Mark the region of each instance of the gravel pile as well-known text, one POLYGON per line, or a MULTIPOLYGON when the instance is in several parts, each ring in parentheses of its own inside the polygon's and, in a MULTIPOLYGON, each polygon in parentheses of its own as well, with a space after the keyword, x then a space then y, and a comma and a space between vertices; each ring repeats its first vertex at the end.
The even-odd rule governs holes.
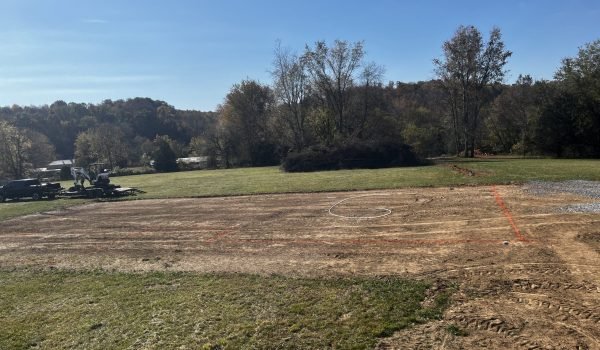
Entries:
POLYGON ((560 208, 561 211, 575 213, 600 213, 600 201, 595 203, 577 204, 569 205, 565 207, 560 208))
POLYGON ((526 191, 535 195, 546 195, 556 193, 569 193, 591 198, 600 199, 600 181, 570 180, 568 181, 557 182, 535 181, 530 182, 525 185, 526 191))
POLYGON ((597 202, 581 204, 576 204, 570 205, 560 208, 561 211, 577 213, 600 213, 600 181, 570 180, 571 181, 556 182, 534 181, 528 183, 524 186, 525 191, 534 195, 542 196, 557 193, 569 193, 597 200, 597 202))

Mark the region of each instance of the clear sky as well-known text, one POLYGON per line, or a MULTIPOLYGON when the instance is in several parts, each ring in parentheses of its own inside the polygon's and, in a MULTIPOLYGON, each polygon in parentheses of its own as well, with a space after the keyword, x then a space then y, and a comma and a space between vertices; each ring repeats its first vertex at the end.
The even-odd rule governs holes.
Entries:
POLYGON ((507 81, 513 81, 521 72, 537 78, 551 79, 562 58, 576 55, 579 46, 600 38, 600 0, 486 1, 373 0, 367 1, 333 0, 220 0, 0 0, 0 105, 42 105, 61 99, 67 102, 100 102, 105 99, 125 99, 139 96, 163 100, 181 109, 214 110, 234 84, 245 78, 256 79, 264 83, 271 83, 269 71, 276 42, 301 52, 306 44, 321 40, 342 39, 352 41, 364 40, 368 59, 386 67, 385 80, 410 82, 433 79, 432 59, 441 56, 441 44, 451 37, 459 25, 474 25, 487 35, 493 25, 501 27, 506 47, 514 53, 508 64, 510 72, 507 81))

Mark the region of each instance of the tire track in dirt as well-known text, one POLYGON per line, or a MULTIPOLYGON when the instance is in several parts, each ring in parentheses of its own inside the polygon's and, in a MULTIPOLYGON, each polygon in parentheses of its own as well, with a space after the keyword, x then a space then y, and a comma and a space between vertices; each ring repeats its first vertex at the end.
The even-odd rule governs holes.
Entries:
MULTIPOLYGON (((501 298, 502 309, 494 309, 493 315, 479 314, 475 311, 462 310, 455 315, 447 314, 444 322, 454 322, 467 329, 477 332, 487 332, 512 339, 510 348, 541 349, 555 349, 553 345, 545 339, 536 339, 540 337, 531 329, 531 325, 525 326, 525 320, 535 317, 534 323, 552 330, 557 324, 571 334, 573 348, 581 349, 600 348, 600 308, 598 303, 600 288, 594 281, 582 280, 581 275, 598 276, 600 265, 577 264, 572 262, 548 263, 543 262, 535 263, 516 263, 457 267, 426 272, 421 275, 439 278, 443 276, 460 282, 465 291, 482 296, 486 300, 492 295, 494 299, 501 298), (517 316, 522 322, 511 322, 517 316), (525 311, 519 305, 525 306, 525 311)), ((527 228, 527 232, 548 228, 593 225, 598 220, 554 220, 538 223, 527 223, 518 228, 509 209, 494 187, 495 199, 511 225, 518 241, 539 245, 544 242, 526 240, 520 228, 527 228)), ((561 244, 570 239, 570 234, 551 238, 544 237, 546 242, 552 239, 554 244, 561 244)), ((380 348, 395 348, 388 343, 380 348)), ((467 304, 477 304, 478 300, 467 304)), ((419 332, 406 332, 411 335, 419 332)), ((446 334, 444 344, 448 343, 446 334)), ((431 339, 422 339, 425 343, 431 339)), ((392 342, 397 345, 403 342, 392 342)), ((507 348, 507 345, 497 347, 507 348)), ((565 332, 558 332, 566 336, 565 332)), ((455 344, 462 343, 456 340, 455 344)))
POLYGON ((515 295, 512 299, 513 302, 523 304, 552 313, 557 316, 559 320, 564 321, 571 317, 580 320, 589 321, 596 324, 600 323, 600 307, 596 306, 586 305, 581 302, 547 295, 543 296, 524 293, 514 293, 515 295))
POLYGON ((475 348, 518 348, 529 349, 569 348, 598 348, 600 260, 591 247, 575 240, 584 233, 597 232, 600 216, 556 213, 552 209, 569 203, 574 197, 531 198, 514 186, 495 186, 495 190, 512 219, 512 223, 490 187, 476 187, 360 192, 355 194, 387 193, 387 196, 365 196, 359 201, 349 201, 334 209, 351 216, 368 208, 387 207, 392 214, 376 219, 345 219, 328 215, 327 210, 334 203, 355 193, 253 196, 203 199, 158 200, 129 202, 96 203, 73 210, 12 220, 8 226, 0 227, 0 263, 5 266, 33 263, 71 268, 81 266, 121 270, 153 270, 160 269, 207 272, 281 273, 301 276, 378 275, 396 275, 424 280, 441 280, 457 286, 456 299, 442 320, 414 327, 396 335, 406 343, 381 340, 387 346, 401 348, 436 348, 442 345, 448 349, 475 348), (471 331, 468 337, 454 337, 445 328, 453 323, 471 331), (515 226, 527 241, 520 241, 515 226))

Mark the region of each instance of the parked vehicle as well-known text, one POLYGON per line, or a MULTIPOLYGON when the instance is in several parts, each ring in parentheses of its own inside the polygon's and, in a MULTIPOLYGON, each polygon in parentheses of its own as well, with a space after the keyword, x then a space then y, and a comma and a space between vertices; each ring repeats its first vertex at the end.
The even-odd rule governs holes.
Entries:
POLYGON ((62 189, 61 185, 58 183, 42 183, 37 179, 22 179, 8 182, 6 185, 0 187, 0 202, 3 202, 7 199, 11 199, 16 200, 22 198, 30 198, 34 200, 38 200, 44 197, 51 199, 53 199, 59 194, 62 189))

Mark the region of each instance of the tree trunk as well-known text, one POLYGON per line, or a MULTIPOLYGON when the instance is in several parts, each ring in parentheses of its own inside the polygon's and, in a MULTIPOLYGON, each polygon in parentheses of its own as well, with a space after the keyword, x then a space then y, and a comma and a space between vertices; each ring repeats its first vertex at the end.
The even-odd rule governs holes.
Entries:
POLYGON ((463 113, 463 118, 464 140, 464 158, 470 157, 468 152, 469 148, 470 132, 470 126, 469 109, 468 100, 469 102, 467 87, 465 82, 463 82, 462 93, 463 103, 462 107, 463 113))
POLYGON ((474 149, 475 151, 475 139, 473 135, 470 142, 469 157, 470 158, 474 158, 475 156, 474 149))
POLYGON ((453 130, 454 134, 455 152, 457 156, 460 152, 460 134, 458 121, 459 115, 458 117, 458 112, 456 104, 456 96, 452 96, 451 99, 452 99, 451 103, 452 107, 453 130))
POLYGON ((469 139, 468 128, 466 125, 464 128, 464 142, 463 157, 467 158, 468 156, 469 158, 468 148, 469 150, 469 139))

